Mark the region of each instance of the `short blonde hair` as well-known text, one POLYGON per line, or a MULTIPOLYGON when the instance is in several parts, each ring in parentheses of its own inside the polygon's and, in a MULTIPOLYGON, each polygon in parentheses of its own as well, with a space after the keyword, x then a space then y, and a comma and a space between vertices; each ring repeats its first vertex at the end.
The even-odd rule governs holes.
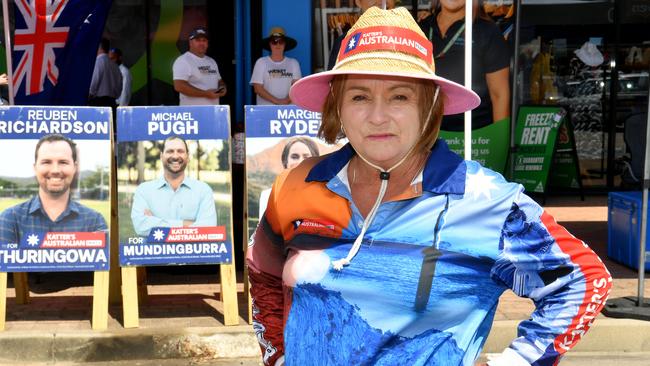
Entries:
MULTIPOLYGON (((418 86, 418 101, 420 121, 420 127, 425 126, 423 133, 416 143, 414 151, 429 151, 438 137, 444 110, 444 95, 440 93, 434 105, 431 105, 433 101, 437 86, 433 81, 413 78, 412 82, 418 86), (426 119, 430 112, 430 116, 428 122, 426 119)), ((318 136, 331 144, 335 143, 340 139, 346 137, 342 129, 339 112, 341 107, 343 90, 347 79, 347 75, 340 75, 333 78, 330 87, 330 92, 327 96, 323 108, 321 125, 318 132, 318 136)))

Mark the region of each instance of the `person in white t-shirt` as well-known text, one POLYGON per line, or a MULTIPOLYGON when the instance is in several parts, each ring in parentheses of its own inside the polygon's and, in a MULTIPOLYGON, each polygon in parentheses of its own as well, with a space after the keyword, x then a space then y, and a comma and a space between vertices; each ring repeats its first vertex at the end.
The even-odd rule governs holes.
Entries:
POLYGON ((250 82, 254 90, 257 95, 256 99, 258 105, 283 105, 292 104, 289 95, 289 89, 294 82, 301 78, 301 73, 300 66, 297 60, 289 57, 284 57, 284 52, 295 48, 297 44, 296 40, 287 36, 283 28, 279 27, 272 28, 269 36, 262 40, 263 47, 271 52, 270 56, 265 56, 258 59, 255 64, 250 82))
POLYGON ((209 43, 208 38, 208 34, 205 28, 197 28, 190 33, 189 38, 189 50, 177 58, 173 65, 173 78, 174 88, 180 95, 180 105, 219 105, 219 98, 226 95, 226 85, 220 75, 218 66, 215 60, 206 55, 209 43))

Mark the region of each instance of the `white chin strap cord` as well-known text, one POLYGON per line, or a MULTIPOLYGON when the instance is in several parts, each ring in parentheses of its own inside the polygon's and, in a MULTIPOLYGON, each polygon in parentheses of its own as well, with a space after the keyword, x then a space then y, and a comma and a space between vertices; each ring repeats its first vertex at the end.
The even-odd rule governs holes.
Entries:
MULTIPOLYGON (((372 222, 385 195, 390 177, 390 172, 399 166, 409 157, 415 146, 413 145, 400 161, 399 161, 390 168, 386 170, 368 161, 365 157, 357 152, 357 154, 365 163, 378 170, 381 183, 377 198, 373 206, 365 219, 360 233, 355 240, 346 257, 333 261, 332 262, 332 266, 335 270, 340 271, 346 266, 350 265, 351 262, 358 252, 366 232, 372 222)), ((426 120, 422 130, 424 132, 427 126, 438 97, 440 87, 436 86, 433 103, 430 109, 426 120)))

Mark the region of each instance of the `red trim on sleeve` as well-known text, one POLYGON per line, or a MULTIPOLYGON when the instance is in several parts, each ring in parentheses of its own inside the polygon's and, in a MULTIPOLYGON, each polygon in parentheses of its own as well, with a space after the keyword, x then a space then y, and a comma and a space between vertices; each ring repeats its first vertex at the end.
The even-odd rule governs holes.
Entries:
POLYGON ((585 279, 585 290, 583 299, 578 311, 566 331, 555 338, 554 347, 559 354, 563 354, 577 343, 590 327, 593 321, 603 307, 611 289, 611 277, 601 260, 586 244, 569 233, 565 228, 558 224, 552 216, 545 212, 541 215, 541 221, 555 240, 562 252, 568 255, 573 263, 577 264, 585 279))

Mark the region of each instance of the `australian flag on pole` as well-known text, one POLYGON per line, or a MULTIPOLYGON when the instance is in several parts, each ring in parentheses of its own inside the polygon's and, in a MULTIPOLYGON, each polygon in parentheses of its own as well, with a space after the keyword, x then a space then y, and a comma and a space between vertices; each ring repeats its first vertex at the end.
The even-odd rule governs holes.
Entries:
POLYGON ((89 87, 99 44, 112 0, 15 0, 15 26, 14 45, 12 54, 14 98, 16 105, 86 105, 89 87))

